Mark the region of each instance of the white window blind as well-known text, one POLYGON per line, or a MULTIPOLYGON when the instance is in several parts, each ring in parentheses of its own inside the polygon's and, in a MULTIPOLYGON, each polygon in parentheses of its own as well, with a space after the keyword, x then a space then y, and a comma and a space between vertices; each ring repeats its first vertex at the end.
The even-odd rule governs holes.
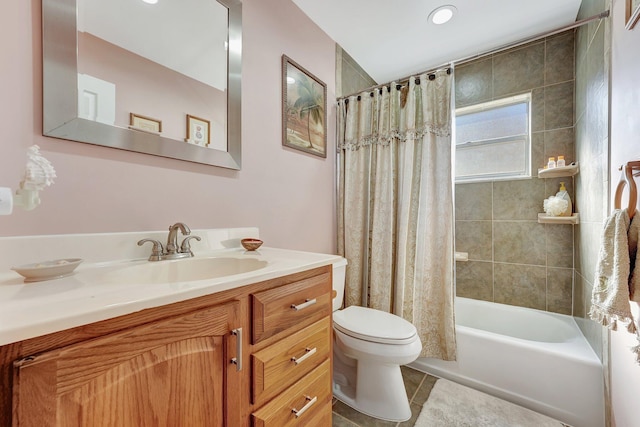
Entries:
POLYGON ((530 108, 530 93, 462 108, 456 110, 455 140, 456 144, 455 173, 457 182, 524 178, 531 177, 530 108))

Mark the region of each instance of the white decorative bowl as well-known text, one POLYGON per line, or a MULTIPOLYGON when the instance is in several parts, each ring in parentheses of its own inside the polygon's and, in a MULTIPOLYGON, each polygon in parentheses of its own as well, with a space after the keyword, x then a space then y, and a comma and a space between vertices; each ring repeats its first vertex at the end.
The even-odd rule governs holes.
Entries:
POLYGON ((78 258, 72 258, 70 259, 61 259, 30 264, 10 268, 26 278, 23 282, 34 282, 55 279, 70 275, 83 260, 78 258))

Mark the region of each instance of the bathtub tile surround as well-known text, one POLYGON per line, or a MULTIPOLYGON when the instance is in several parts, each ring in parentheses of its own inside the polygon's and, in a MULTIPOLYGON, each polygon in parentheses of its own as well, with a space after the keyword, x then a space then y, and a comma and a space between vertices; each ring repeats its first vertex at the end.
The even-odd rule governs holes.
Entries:
POLYGON ((547 303, 549 311, 561 313, 570 312, 571 310, 573 275, 572 269, 558 268, 547 267, 547 303))
POLYGON ((457 263, 456 270, 456 292, 458 296, 480 299, 480 300, 493 301, 493 291, 494 287, 493 272, 493 263, 482 261, 467 261, 469 262, 457 263))
MULTIPOLYGON (((566 225, 538 224, 537 218, 545 198, 557 193, 560 181, 564 181, 574 199, 573 178, 544 180, 534 177, 533 179, 456 184, 456 250, 469 253, 469 263, 456 263, 457 295, 568 314, 572 313, 571 283, 566 279, 573 276, 573 227, 566 225)), ((569 163, 577 159, 574 154, 574 52, 575 32, 571 30, 557 35, 465 64, 456 68, 456 108, 527 92, 532 92, 532 167, 535 172, 548 157, 563 154, 569 163)))
POLYGON ((493 260, 497 263, 503 263, 527 265, 545 266, 547 259, 547 247, 545 228, 545 224, 537 223, 537 217, 535 221, 496 221, 493 225, 493 232, 494 256, 493 260))
POLYGON ((545 310, 547 303, 546 293, 547 277, 546 268, 542 266, 530 265, 523 265, 503 263, 496 263, 494 266, 494 301, 499 303, 522 306, 523 301, 527 302, 525 307, 545 310))
POLYGON ((340 46, 336 43, 336 96, 338 97, 354 93, 377 84, 355 60, 340 46))
MULTIPOLYGON (((576 177, 575 207, 580 213, 580 224, 575 227, 574 245, 576 250, 573 310, 581 329, 598 355, 606 363, 606 352, 608 336, 600 325, 588 319, 588 316, 603 223, 609 212, 608 194, 609 182, 608 100, 609 96, 610 30, 609 21, 595 22, 577 30, 576 43, 576 104, 575 108, 576 154, 581 159, 580 172, 576 177)), ((578 15, 580 19, 610 8, 610 1, 600 0, 584 0, 578 15)))

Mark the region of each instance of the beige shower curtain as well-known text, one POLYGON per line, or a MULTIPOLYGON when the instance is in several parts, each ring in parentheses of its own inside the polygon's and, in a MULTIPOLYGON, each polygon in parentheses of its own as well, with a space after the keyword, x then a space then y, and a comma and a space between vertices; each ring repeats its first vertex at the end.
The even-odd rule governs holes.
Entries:
POLYGON ((397 314, 415 324, 423 344, 422 356, 454 361, 456 354, 453 303, 454 292, 453 283, 454 267, 451 124, 451 98, 452 76, 449 70, 441 70, 430 75, 425 74, 412 78, 402 87, 395 84, 340 101, 338 105, 339 199, 338 239, 340 252, 348 261, 345 305, 363 305, 397 314))

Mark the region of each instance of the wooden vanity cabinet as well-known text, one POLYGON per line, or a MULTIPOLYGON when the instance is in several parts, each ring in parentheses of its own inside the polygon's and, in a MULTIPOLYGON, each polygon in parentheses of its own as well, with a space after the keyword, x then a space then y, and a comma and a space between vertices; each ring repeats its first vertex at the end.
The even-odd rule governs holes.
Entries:
POLYGON ((239 406, 230 404, 225 398, 227 388, 237 390, 241 377, 234 364, 228 362, 235 351, 230 332, 239 326, 239 302, 235 301, 214 307, 146 324, 16 361, 14 365, 13 395, 14 403, 14 425, 34 427, 57 426, 110 426, 117 427, 156 426, 225 426, 225 418, 240 420, 239 406))
POLYGON ((331 307, 326 295, 331 295, 331 265, 238 288, 163 306, 6 345, 0 347, 0 427, 47 426, 191 426, 222 426, 233 427, 298 425, 323 427, 331 425, 331 307), (270 317, 282 309, 257 311, 256 306, 261 300, 271 307, 280 306, 284 311, 285 327, 270 317), (291 309, 291 291, 297 301, 316 298, 316 302, 300 310, 291 309), (253 339, 255 327, 267 332, 259 342, 253 339), (297 418, 294 412, 306 407, 297 418))
POLYGON ((331 271, 310 278, 252 294, 253 317, 252 322, 252 343, 254 347, 251 357, 253 370, 252 377, 252 401, 254 408, 252 419, 254 427, 331 426, 332 375, 332 298, 331 271))

